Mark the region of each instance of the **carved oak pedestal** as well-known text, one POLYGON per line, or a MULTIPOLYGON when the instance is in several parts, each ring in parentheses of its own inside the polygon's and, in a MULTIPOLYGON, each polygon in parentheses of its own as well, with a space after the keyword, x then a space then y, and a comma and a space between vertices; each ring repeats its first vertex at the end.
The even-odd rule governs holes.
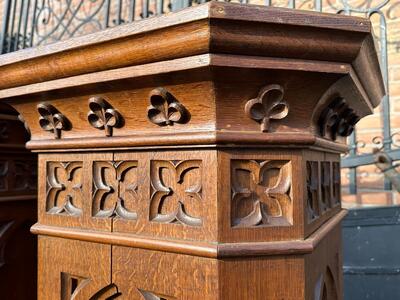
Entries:
POLYGON ((0 63, 0 98, 21 112, 33 135, 27 148, 39 153, 39 219, 32 232, 39 235, 39 299, 119 299, 342 299, 340 222, 345 214, 340 205, 340 154, 346 150, 345 140, 359 119, 372 112, 384 93, 369 21, 358 18, 225 3, 208 3, 176 13, 143 21, 41 48, 5 55, 0 63))

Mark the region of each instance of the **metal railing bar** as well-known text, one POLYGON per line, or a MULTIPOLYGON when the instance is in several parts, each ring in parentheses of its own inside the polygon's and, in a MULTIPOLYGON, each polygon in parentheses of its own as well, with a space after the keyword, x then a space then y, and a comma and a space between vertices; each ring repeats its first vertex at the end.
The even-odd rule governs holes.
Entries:
POLYGON ((29 47, 31 47, 33 46, 34 34, 35 30, 34 32, 36 22, 36 18, 37 2, 39 0, 35 0, 34 2, 32 16, 31 34, 30 38, 29 47))
POLYGON ((17 7, 16 9, 17 3, 17 1, 14 1, 13 4, 12 9, 12 13, 11 26, 8 37, 9 41, 8 42, 7 48, 7 52, 11 52, 12 45, 12 41, 14 32, 14 28, 15 18, 17 7))
POLYGON ((6 0, 4 3, 4 11, 2 24, 2 28, 0 34, 0 54, 3 54, 6 40, 6 37, 8 30, 9 21, 11 4, 11 0, 6 0))
POLYGON ((19 16, 18 20, 17 31, 14 44, 14 51, 18 50, 18 46, 19 44, 21 31, 22 17, 25 5, 25 0, 21 0, 19 11, 19 16))
MULTIPOLYGON (((361 155, 356 155, 343 158, 341 161, 341 167, 344 168, 356 168, 354 167, 369 165, 374 164, 375 158, 375 154, 359 154, 361 155)), ((392 159, 393 160, 400 160, 400 149, 392 149, 386 152, 392 159)))
POLYGON ((25 7, 24 24, 23 32, 22 43, 22 49, 26 48, 27 32, 29 16, 30 2, 32 1, 28 0, 27 0, 26 9, 25 7))

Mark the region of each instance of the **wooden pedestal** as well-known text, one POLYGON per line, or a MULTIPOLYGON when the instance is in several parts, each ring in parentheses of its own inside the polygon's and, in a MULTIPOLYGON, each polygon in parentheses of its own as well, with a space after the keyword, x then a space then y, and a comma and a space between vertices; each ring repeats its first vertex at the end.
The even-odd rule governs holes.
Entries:
POLYGON ((37 238, 30 233, 30 228, 37 220, 37 156, 25 149, 25 142, 30 138, 23 124, 18 118, 18 112, 0 102, 0 298, 17 300, 36 299, 37 249, 37 238))
POLYGON ((357 121, 378 105, 384 91, 369 21, 351 17, 213 2, 173 14, 147 20, 45 47, 7 55, 0 65, 0 97, 21 113, 32 133, 28 148, 39 153, 38 223, 31 230, 39 236, 39 299, 241 299, 342 299, 341 252, 340 222, 345 214, 340 205, 340 153, 346 150, 345 141, 357 121))

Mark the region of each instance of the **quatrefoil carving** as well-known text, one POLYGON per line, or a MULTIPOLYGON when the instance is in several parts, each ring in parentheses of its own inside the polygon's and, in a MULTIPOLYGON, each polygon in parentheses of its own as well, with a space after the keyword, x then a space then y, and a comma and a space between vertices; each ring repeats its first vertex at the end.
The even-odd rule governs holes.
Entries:
POLYGON ((106 100, 98 96, 96 96, 89 99, 89 105, 90 111, 88 114, 88 120, 91 125, 95 128, 105 131, 106 136, 112 136, 113 132, 113 128, 118 128, 122 127, 123 123, 123 119, 120 113, 109 104, 106 100))
POLYGON ((71 124, 68 119, 53 106, 49 104, 45 103, 41 103, 37 105, 37 109, 40 115, 39 122, 40 126, 43 130, 53 132, 55 139, 60 139, 62 130, 68 130, 71 128, 71 124))
POLYGON ((263 87, 256 98, 248 100, 245 106, 245 111, 248 117, 260 123, 262 132, 268 132, 269 130, 271 120, 279 120, 284 118, 288 115, 289 109, 288 104, 283 99, 284 91, 281 85, 276 84, 273 84, 263 87))
POLYGON ((173 125, 173 123, 185 123, 189 121, 190 115, 187 109, 170 93, 165 89, 160 87, 155 89, 150 92, 150 101, 151 105, 147 108, 148 118, 152 123, 162 126, 173 125))
POLYGON ((232 193, 232 226, 238 227, 277 226, 287 226, 292 224, 292 216, 293 206, 291 198, 291 192, 292 176, 291 165, 289 161, 277 160, 255 161, 257 160, 233 160, 231 173, 232 193))

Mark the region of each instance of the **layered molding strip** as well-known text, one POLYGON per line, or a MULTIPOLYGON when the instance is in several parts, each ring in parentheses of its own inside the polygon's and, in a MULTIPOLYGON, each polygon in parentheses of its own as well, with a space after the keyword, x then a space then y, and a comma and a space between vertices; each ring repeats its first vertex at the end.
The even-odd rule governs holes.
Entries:
POLYGON ((35 234, 98 243, 138 248, 204 257, 212 258, 247 257, 252 257, 280 255, 303 255, 312 253, 324 237, 330 233, 343 219, 347 213, 344 209, 325 223, 314 233, 304 240, 296 240, 273 242, 232 243, 209 243, 184 241, 169 239, 152 239, 137 235, 118 233, 102 232, 90 230, 70 229, 60 227, 37 224, 31 227, 31 232, 35 234))

